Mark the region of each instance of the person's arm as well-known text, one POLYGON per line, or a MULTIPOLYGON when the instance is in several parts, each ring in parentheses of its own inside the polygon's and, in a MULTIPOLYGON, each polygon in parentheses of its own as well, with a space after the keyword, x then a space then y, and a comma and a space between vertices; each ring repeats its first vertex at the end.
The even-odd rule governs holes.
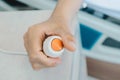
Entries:
POLYGON ((55 8, 53 13, 52 16, 55 16, 56 18, 56 16, 60 18, 67 19, 65 20, 70 21, 75 14, 76 16, 76 14, 80 8, 81 5, 83 0, 59 0, 57 4, 56 8, 55 8))
POLYGON ((61 62, 61 59, 58 57, 59 58, 55 58, 47 57, 44 53, 42 48, 43 42, 47 35, 48 36, 53 35, 57 35, 61 37, 63 41, 64 47, 70 51, 74 51, 75 49, 75 47, 73 45, 75 40, 68 27, 70 26, 70 23, 73 17, 79 9, 80 6, 82 2, 82 0, 59 0, 57 5, 51 16, 48 20, 43 22, 44 23, 39 23, 32 26, 31 26, 25 34, 24 37, 24 42, 26 50, 28 53, 29 59, 32 65, 33 69, 38 69, 36 70, 47 67, 51 67, 55 66, 61 62))

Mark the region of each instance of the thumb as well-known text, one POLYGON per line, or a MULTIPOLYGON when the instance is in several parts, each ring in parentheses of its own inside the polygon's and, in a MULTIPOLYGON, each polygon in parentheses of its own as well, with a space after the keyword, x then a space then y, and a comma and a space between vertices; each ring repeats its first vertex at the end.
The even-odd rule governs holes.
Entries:
POLYGON ((76 47, 75 49, 76 46, 75 45, 75 39, 73 35, 69 32, 65 32, 64 30, 64 32, 62 31, 61 35, 64 46, 67 50, 71 51, 75 51, 76 47))

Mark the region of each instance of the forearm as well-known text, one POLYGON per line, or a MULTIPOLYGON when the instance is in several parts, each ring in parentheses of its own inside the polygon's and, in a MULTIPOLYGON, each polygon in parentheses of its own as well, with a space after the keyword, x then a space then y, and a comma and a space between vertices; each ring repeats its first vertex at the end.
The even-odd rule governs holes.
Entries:
POLYGON ((83 0, 59 0, 55 9, 52 15, 53 16, 65 19, 65 20, 70 21, 72 18, 78 11, 81 5, 83 0))

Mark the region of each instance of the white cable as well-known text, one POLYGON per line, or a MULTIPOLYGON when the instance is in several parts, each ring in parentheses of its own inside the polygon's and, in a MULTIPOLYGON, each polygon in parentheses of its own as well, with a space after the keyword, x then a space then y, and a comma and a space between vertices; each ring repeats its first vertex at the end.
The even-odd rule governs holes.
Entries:
POLYGON ((0 53, 1 53, 9 55, 20 55, 27 56, 27 53, 25 52, 21 52, 9 51, 1 49, 0 48, 0 53))
MULTIPOLYGON (((110 55, 96 52, 92 52, 84 49, 83 51, 82 49, 82 54, 83 54, 88 57, 99 60, 106 61, 112 63, 120 64, 120 56, 115 56, 108 54, 110 55)), ((16 55, 27 56, 27 53, 25 52, 20 52, 8 51, 1 49, 0 50, 0 54, 3 53, 3 54, 12 55, 16 55)))

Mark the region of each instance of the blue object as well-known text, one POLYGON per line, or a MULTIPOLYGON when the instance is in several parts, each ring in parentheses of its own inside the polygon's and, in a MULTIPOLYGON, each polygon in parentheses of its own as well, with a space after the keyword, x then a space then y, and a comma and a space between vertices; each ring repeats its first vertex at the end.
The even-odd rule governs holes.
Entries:
MULTIPOLYGON (((90 50, 94 45, 100 37, 102 34, 102 33, 95 30, 86 25, 82 24, 80 24, 80 30, 82 43, 83 48, 90 50)), ((97 27, 97 26, 96 25, 96 27, 97 27)))

